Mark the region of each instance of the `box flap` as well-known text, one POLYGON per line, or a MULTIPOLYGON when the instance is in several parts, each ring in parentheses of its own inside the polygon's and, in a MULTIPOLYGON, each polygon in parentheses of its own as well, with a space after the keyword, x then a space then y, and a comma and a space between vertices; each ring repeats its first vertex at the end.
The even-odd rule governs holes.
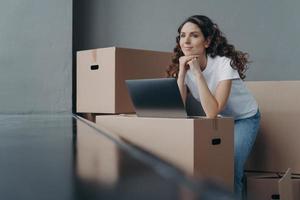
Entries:
POLYGON ((290 200, 294 199, 293 194, 292 188, 291 175, 291 169, 289 168, 285 174, 279 181, 279 189, 280 199, 286 200, 290 200))

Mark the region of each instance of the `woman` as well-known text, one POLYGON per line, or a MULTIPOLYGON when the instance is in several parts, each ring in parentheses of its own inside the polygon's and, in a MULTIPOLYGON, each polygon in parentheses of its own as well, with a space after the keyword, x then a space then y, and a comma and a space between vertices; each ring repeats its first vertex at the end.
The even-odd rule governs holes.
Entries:
POLYGON ((167 71, 169 77, 175 77, 184 103, 185 103, 188 91, 190 91, 194 98, 200 102, 207 117, 212 118, 216 117, 218 114, 222 116, 229 116, 234 118, 234 140, 235 162, 235 192, 238 197, 241 198, 243 187, 242 181, 245 163, 249 155, 258 131, 260 119, 260 115, 256 101, 245 86, 243 81, 247 67, 248 59, 248 54, 236 50, 233 45, 228 44, 227 40, 222 34, 217 25, 212 22, 208 17, 200 15, 196 15, 190 17, 182 23, 178 29, 178 35, 176 39, 176 46, 174 49, 174 57, 167 71))

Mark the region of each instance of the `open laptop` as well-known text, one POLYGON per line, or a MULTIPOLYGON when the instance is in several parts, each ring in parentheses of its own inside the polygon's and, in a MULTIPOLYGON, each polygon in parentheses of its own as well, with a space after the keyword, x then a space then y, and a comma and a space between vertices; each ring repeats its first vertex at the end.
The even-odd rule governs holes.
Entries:
POLYGON ((186 118, 190 116, 205 116, 202 108, 200 103, 191 97, 188 98, 187 103, 187 110, 184 106, 177 83, 176 78, 160 78, 158 79, 146 79, 126 80, 126 82, 137 116, 142 117, 180 118, 186 118), (190 114, 186 111, 191 111, 190 114))

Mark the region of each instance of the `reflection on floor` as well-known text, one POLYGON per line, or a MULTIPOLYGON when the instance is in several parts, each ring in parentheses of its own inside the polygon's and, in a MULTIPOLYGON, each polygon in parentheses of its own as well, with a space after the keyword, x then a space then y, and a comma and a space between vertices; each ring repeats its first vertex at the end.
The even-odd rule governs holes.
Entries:
POLYGON ((79 199, 147 199, 164 200, 185 199, 232 199, 231 195, 216 185, 198 180, 192 180, 185 176, 177 169, 152 155, 142 151, 114 136, 101 132, 95 128, 87 121, 79 117, 70 115, 1 115, 0 121, 0 199, 15 199, 79 199))

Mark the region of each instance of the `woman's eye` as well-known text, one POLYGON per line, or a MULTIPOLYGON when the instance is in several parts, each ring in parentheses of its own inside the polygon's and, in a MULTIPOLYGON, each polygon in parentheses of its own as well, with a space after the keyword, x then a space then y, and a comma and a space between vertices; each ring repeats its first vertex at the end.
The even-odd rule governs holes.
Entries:
POLYGON ((180 37, 181 38, 185 36, 184 34, 181 34, 180 37))

